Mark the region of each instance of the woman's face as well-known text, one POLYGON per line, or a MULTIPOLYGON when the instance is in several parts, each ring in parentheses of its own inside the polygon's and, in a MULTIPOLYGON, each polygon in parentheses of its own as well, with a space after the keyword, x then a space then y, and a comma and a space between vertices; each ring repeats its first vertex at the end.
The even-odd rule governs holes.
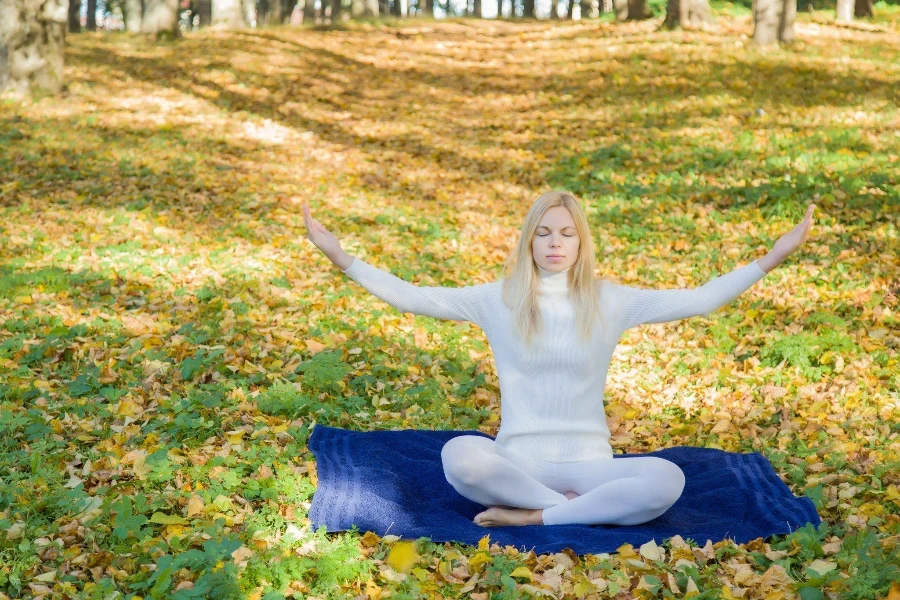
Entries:
POLYGON ((566 269, 573 265, 577 258, 580 241, 573 218, 568 209, 563 206, 555 206, 547 210, 541 219, 532 240, 532 252, 535 263, 545 270, 558 272, 566 269))

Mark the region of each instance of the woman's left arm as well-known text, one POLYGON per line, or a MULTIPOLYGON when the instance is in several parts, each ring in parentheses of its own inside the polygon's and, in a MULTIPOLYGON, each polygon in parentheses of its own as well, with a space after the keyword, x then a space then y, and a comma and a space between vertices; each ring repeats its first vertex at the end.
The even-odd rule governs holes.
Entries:
POLYGON ((696 288, 684 289, 646 289, 610 283, 607 289, 613 292, 614 311, 620 332, 641 324, 668 322, 701 315, 706 315, 732 301, 781 263, 801 245, 809 236, 812 215, 815 205, 811 204, 803 220, 793 229, 779 238, 772 250, 763 257, 733 271, 719 276, 696 288))

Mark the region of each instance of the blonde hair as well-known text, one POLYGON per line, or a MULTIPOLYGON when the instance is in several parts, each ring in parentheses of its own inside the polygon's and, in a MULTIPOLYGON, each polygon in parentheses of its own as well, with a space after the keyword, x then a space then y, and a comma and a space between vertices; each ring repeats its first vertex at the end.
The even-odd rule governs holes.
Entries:
POLYGON ((578 254, 574 263, 567 273, 569 296, 575 309, 576 320, 582 341, 590 340, 597 315, 605 325, 600 309, 600 281, 594 275, 596 261, 593 242, 587 219, 576 197, 568 191, 549 191, 539 196, 534 202, 525 217, 520 236, 514 249, 504 264, 505 277, 502 286, 502 298, 505 305, 512 311, 514 324, 526 346, 530 345, 532 339, 541 332, 543 326, 538 300, 540 272, 533 258, 532 241, 541 219, 548 209, 558 206, 564 206, 572 215, 580 241, 578 254))

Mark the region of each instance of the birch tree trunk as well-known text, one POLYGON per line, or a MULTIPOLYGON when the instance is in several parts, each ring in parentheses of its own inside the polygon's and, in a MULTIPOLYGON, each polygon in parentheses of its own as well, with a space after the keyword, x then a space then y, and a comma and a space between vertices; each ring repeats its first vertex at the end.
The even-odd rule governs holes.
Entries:
POLYGON ((212 0, 212 26, 218 28, 230 29, 231 28, 238 28, 244 25, 243 5, 241 0, 212 0))
POLYGON ((378 18, 380 13, 379 12, 379 4, 378 0, 365 0, 365 9, 364 16, 371 18, 378 18))
POLYGON ((836 20, 839 22, 850 22, 853 20, 854 6, 854 0, 837 0, 836 5, 836 20))
POLYGON ((180 37, 180 30, 178 24, 178 12, 179 0, 145 0, 143 17, 141 27, 142 33, 154 34, 159 37, 164 36, 175 38, 180 37))
POLYGON ((580 19, 595 18, 598 16, 598 8, 599 4, 598 0, 580 0, 580 19))
POLYGON ((795 39, 793 23, 796 15, 796 0, 753 0, 752 12, 754 24, 753 41, 759 45, 766 45, 777 41, 788 43, 795 39))
POLYGON ((365 13, 365 0, 351 0, 351 17, 354 19, 360 19, 364 17, 365 13))
POLYGON ((137 33, 142 30, 143 4, 142 0, 125 0, 122 4, 125 27, 128 32, 137 33))
POLYGON ((63 73, 65 36, 68 19, 68 3, 63 0, 0 0, 0 92, 8 91, 20 97, 59 93, 63 86, 63 73))

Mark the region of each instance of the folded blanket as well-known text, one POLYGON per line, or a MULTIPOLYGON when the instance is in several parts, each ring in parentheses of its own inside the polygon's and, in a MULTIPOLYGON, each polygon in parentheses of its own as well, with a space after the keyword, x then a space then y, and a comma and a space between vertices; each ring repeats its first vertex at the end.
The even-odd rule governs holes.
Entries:
POLYGON ((794 496, 777 475, 766 457, 758 453, 734 453, 699 447, 673 447, 646 454, 631 454, 627 456, 659 456, 680 465, 687 478, 682 496, 666 513, 647 523, 630 526, 602 525, 555 525, 483 527, 472 522, 476 514, 487 508, 461 496, 445 479, 440 456, 443 445, 457 435, 479 435, 493 439, 478 431, 447 431, 413 430, 360 432, 316 424, 307 444, 317 459, 318 485, 308 515, 315 529, 325 525, 327 532, 344 531, 356 525, 360 532, 372 531, 380 536, 391 534, 407 539, 428 538, 435 542, 453 541, 474 545, 488 533, 492 542, 539 554, 558 552, 567 547, 579 554, 613 552, 625 542, 638 546, 654 538, 659 543, 675 534, 703 545, 707 540, 733 539, 737 544, 777 534, 787 534, 809 523, 818 526, 820 519, 810 498, 794 496))

